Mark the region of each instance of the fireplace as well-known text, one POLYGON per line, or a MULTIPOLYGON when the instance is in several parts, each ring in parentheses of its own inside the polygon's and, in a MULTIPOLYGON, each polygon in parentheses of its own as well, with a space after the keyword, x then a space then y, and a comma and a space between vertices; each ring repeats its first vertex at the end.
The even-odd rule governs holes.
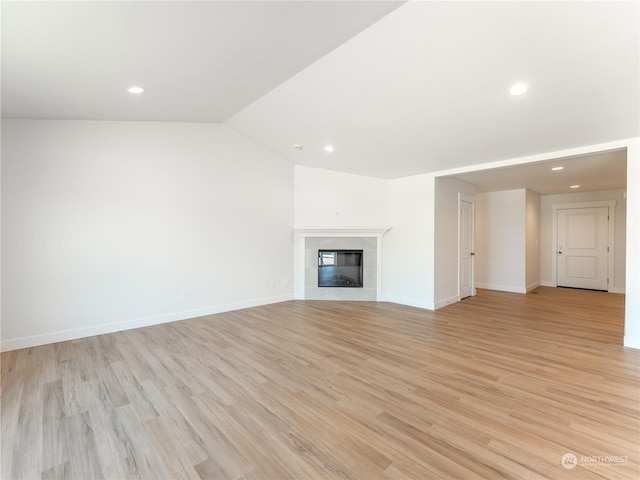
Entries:
MULTIPOLYGON (((310 228, 296 228, 294 238, 294 249, 296 253, 294 263, 294 291, 296 299, 313 300, 376 301, 380 299, 382 284, 380 270, 382 263, 382 237, 389 229, 388 227, 354 228, 310 228), (361 252, 361 272, 359 276, 362 285, 355 288, 341 288, 319 286, 320 251, 335 252, 361 252)), ((342 272, 343 276, 359 278, 357 275, 342 272)), ((326 264, 332 261, 328 258, 326 264)))
POLYGON ((322 249, 318 251, 318 287, 336 287, 359 288, 363 288, 363 250, 326 250, 322 249))
POLYGON ((305 300, 334 300, 373 301, 377 300, 378 275, 377 277, 378 254, 376 238, 356 237, 308 237, 305 242, 305 300), (322 252, 324 252, 324 262, 329 267, 324 275, 321 271, 326 268, 320 265, 322 252), (329 286, 323 286, 323 281, 333 278, 337 281, 329 286), (359 260, 347 252, 356 252, 361 253, 359 260), (333 261, 337 269, 330 268, 333 261), (351 279, 361 284, 353 283, 351 279))

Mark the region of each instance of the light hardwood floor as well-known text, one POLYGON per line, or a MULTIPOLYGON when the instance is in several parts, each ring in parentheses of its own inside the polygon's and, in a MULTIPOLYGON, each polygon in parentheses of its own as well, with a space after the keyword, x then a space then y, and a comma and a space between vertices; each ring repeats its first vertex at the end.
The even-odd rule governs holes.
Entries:
POLYGON ((639 395, 640 351, 622 348, 624 296, 541 287, 528 295, 480 291, 478 296, 433 312, 387 303, 294 301, 2 354, 2 479, 32 478, 119 479, 133 478, 154 479, 472 479, 476 478, 639 479, 639 395), (568 452, 577 456, 575 468, 568 462, 560 462, 568 452))

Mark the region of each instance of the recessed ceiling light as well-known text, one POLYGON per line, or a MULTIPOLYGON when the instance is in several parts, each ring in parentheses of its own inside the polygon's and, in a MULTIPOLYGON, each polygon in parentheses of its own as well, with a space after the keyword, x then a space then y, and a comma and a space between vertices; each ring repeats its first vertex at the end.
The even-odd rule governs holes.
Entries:
POLYGON ((558 166, 556 167, 552 167, 551 170, 554 171, 559 171, 564 169, 564 167, 562 166, 558 166))
POLYGON ((304 147, 300 144, 296 144, 292 145, 292 148, 296 150, 302 150, 303 148, 304 147))
POLYGON ((334 151, 334 147, 331 145, 326 145, 324 148, 325 151, 328 152, 332 152, 334 151))
POLYGON ((128 92, 132 94, 140 94, 144 92, 144 88, 143 88, 139 86, 132 86, 128 88, 128 92))
POLYGON ((571 189, 575 189, 580 187, 580 185, 571 185, 570 187, 571 189))
POLYGON ((527 92, 528 88, 526 84, 524 83, 517 83, 511 87, 509 91, 510 95, 514 96, 518 96, 523 94, 527 92))

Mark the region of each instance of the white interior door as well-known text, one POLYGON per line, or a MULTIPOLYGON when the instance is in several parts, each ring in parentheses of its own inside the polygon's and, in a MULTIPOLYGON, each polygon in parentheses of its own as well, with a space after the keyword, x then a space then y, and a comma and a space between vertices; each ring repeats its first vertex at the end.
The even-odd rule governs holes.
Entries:
POLYGON ((459 252, 458 256, 459 272, 458 276, 459 282, 459 297, 460 299, 475 295, 474 280, 474 204, 474 198, 462 195, 459 196, 459 252))
POLYGON ((592 207, 590 208, 560 209, 557 215, 557 285, 567 287, 582 288, 608 291, 608 273, 609 211, 608 207, 592 207))

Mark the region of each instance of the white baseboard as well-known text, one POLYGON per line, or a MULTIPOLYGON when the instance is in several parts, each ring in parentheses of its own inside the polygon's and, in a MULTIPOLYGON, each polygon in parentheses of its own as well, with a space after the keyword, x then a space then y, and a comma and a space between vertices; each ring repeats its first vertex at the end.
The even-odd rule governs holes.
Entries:
POLYGON ((540 282, 536 282, 532 284, 531 284, 526 287, 526 293, 528 293, 534 290, 540 286, 540 282))
POLYGON ((624 339, 624 347, 632 348, 636 349, 640 349, 640 336, 625 336, 624 339))
POLYGON ((453 296, 446 299, 440 300, 435 302, 435 309, 437 310, 451 304, 456 303, 460 301, 460 298, 457 296, 453 296))
POLYGON ((282 295, 234 303, 217 305, 203 308, 134 319, 82 328, 61 331, 19 338, 4 340, 0 341, 0 351, 4 352, 82 338, 166 323, 236 310, 292 300, 294 295, 282 295))
POLYGON ((420 308, 428 310, 435 310, 434 304, 420 299, 416 299, 404 297, 392 296, 386 295, 382 295, 380 301, 384 301, 409 306, 420 308))
MULTIPOLYGON (((609 293, 624 294, 626 293, 626 289, 623 287, 613 287, 610 291, 609 293)), ((541 281, 538 286, 558 288, 556 284, 548 281, 547 281, 541 281)))
POLYGON ((484 284, 476 283, 475 285, 477 288, 484 289, 501 291, 513 293, 527 293, 526 288, 509 285, 491 284, 484 284))

